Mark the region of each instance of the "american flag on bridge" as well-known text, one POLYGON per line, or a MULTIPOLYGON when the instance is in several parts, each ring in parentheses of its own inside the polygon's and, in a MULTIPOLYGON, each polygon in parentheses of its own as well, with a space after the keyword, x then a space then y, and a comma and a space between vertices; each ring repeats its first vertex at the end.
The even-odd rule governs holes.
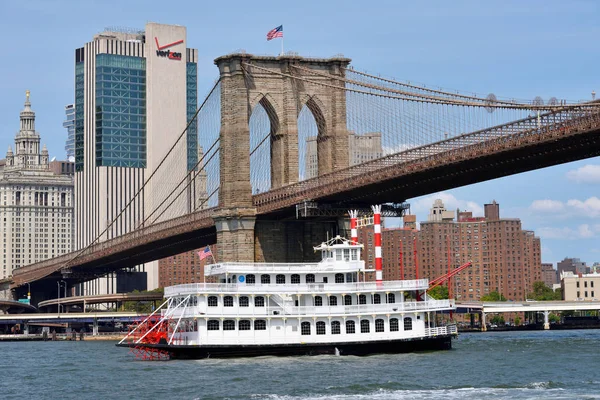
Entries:
POLYGON ((283 37, 283 25, 281 25, 271 30, 267 33, 267 41, 269 41, 275 38, 281 37, 282 39, 283 37))

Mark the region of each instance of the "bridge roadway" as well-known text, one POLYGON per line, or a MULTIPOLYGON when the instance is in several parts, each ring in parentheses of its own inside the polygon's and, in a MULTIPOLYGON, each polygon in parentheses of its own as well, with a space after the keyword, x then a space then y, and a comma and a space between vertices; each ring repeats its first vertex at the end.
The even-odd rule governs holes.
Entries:
MULTIPOLYGON (((362 201, 366 204, 393 202, 500 177, 600 155, 600 111, 585 107, 580 109, 560 110, 479 131, 405 151, 335 172, 252 196, 258 223, 263 219, 294 218, 295 206, 306 200, 343 207, 362 201)), ((74 259, 77 251, 16 269, 10 286, 17 289, 27 282, 33 285, 44 278, 59 279, 68 271, 70 281, 81 281, 110 272, 216 243, 216 231, 214 218, 220 208, 211 208, 145 227, 124 235, 91 246, 74 259)), ((48 283, 47 291, 53 290, 48 283)))
POLYGON ((36 312, 37 308, 29 304, 18 302, 20 301, 2 299, 0 302, 0 310, 7 311, 12 310, 16 310, 20 313, 25 312, 36 312))
POLYGON ((57 299, 46 300, 38 303, 38 308, 61 305, 63 306, 68 305, 75 305, 82 304, 84 311, 86 305, 92 304, 113 303, 121 303, 127 301, 163 301, 163 293, 122 293, 120 294, 94 295, 95 296, 76 296, 57 299))

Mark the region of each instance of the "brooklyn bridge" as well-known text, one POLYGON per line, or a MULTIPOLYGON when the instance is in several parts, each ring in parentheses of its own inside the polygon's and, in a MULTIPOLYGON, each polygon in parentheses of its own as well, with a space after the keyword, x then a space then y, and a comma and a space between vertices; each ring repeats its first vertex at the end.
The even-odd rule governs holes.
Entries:
POLYGON ((108 273, 215 243, 218 261, 289 262, 312 258, 312 245, 325 239, 325 234, 345 231, 344 216, 348 208, 367 209, 370 204, 386 204, 389 215, 402 215, 404 201, 416 196, 600 155, 600 104, 596 102, 570 102, 556 99, 531 101, 450 91, 386 78, 351 67, 349 59, 342 56, 324 59, 306 58, 290 54, 274 57, 237 53, 215 59, 220 76, 183 132, 170 132, 178 138, 143 186, 175 175, 171 185, 157 185, 153 201, 156 206, 136 227, 124 235, 111 236, 111 227, 118 224, 141 190, 90 244, 79 250, 16 269, 9 285, 22 293, 28 286, 56 288, 56 281, 67 277, 73 283, 87 281, 108 273), (186 140, 186 130, 196 125, 203 154, 183 178, 173 173, 182 156, 177 145, 186 140), (380 134, 383 149, 379 157, 351 164, 349 135, 380 134), (315 174, 307 170, 308 138, 314 138, 315 174), (201 179, 202 194, 191 189, 201 179))

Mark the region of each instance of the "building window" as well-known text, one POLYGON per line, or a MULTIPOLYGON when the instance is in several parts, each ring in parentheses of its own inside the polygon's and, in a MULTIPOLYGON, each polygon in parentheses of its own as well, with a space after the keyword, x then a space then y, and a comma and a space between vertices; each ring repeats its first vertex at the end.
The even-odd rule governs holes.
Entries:
POLYGON ((256 296, 254 302, 255 307, 264 307, 265 305, 265 301, 264 297, 260 296, 256 296))
POLYGON ((395 332, 399 331, 399 325, 398 320, 397 318, 393 318, 391 319, 390 320, 390 330, 391 332, 395 332))
POLYGON ((231 296, 225 296, 224 299, 224 307, 233 307, 233 297, 231 296))
POLYGON ((239 299, 239 306, 242 307, 249 307, 249 298, 246 296, 241 296, 239 299))
POLYGON ((254 330, 266 330, 266 321, 264 320, 255 320, 254 323, 254 330))
POLYGON ((370 324, 368 320, 361 320, 360 323, 361 329, 361 333, 369 333, 370 331, 370 324))
POLYGON ((239 321, 239 330, 241 331, 245 331, 250 330, 251 324, 249 320, 243 320, 239 321))
POLYGON ((211 307, 216 307, 218 303, 218 300, 216 296, 209 296, 208 299, 208 306, 211 307))
POLYGON ((577 298, 578 298, 582 297, 580 295, 580 291, 577 291, 577 298))
POLYGON ((246 284, 249 285, 254 285, 255 283, 255 279, 256 279, 254 274, 249 274, 247 275, 246 276, 246 284))
POLYGON ((591 297, 594 298, 595 296, 594 291, 591 291, 591 297))
POLYGON ((306 277, 306 283, 315 283, 315 275, 313 274, 307 274, 306 277))
POLYGON ((334 334, 341 334, 341 326, 339 321, 332 321, 331 326, 331 333, 334 334))
POLYGON ((300 275, 298 274, 292 274, 291 277, 291 283, 294 284, 300 284, 300 275))
POLYGON ((381 298, 380 294, 374 294, 373 297, 373 304, 381 304, 381 298))
POLYGON ((594 281, 590 281, 590 287, 593 288, 594 286, 594 281))
POLYGON ((335 274, 335 283, 344 283, 344 275, 340 273, 336 273, 338 274, 335 274))
POLYGON ((576 287, 579 288, 580 287, 580 283, 578 280, 576 283, 576 287))
POLYGON ((384 332, 384 320, 382 319, 376 319, 375 322, 375 326, 376 332, 384 332))
POLYGON ((319 306, 319 307, 323 305, 322 297, 320 296, 315 296, 314 299, 314 304, 315 306, 319 306))
POLYGON ((586 297, 587 299, 588 295, 588 291, 585 291, 584 293, 584 297, 586 297))
POLYGON ((329 296, 329 305, 332 306, 337 306, 337 297, 332 295, 333 296, 329 296))
POLYGON ((229 331, 230 330, 235 330, 235 321, 233 320, 225 320, 223 323, 223 330, 229 331))
POLYGON ((588 282, 586 281, 584 281, 584 287, 587 288, 588 286, 588 282))
POLYGON ((316 334, 319 335, 325 335, 326 333, 326 329, 325 322, 321 321, 318 321, 316 324, 316 334))
POLYGON ((219 328, 220 322, 217 320, 209 320, 207 326, 207 330, 211 331, 218 330, 219 330, 219 328))
POLYGON ((261 275, 261 284, 270 284, 270 275, 266 274, 262 274, 264 275, 261 275))
POLYGON ((388 304, 392 304, 395 303, 395 294, 391 293, 390 292, 387 296, 387 302, 388 304))
POLYGON ((355 322, 351 320, 347 320, 349 321, 346 321, 346 334, 354 334, 355 332, 355 322))
POLYGON ((351 295, 344 295, 344 305, 352 305, 352 299, 351 295))
POLYGON ((311 330, 310 323, 308 322, 302 322, 301 325, 301 335, 309 335, 311 334, 311 330))
POLYGON ((281 274, 277 274, 276 277, 276 284, 285 284, 285 275, 281 274))
POLYGON ((366 304, 366 295, 362 294, 360 295, 359 296, 359 304, 366 304))
POLYGON ((412 330, 412 318, 409 317, 405 317, 404 320, 404 330, 407 331, 412 330))

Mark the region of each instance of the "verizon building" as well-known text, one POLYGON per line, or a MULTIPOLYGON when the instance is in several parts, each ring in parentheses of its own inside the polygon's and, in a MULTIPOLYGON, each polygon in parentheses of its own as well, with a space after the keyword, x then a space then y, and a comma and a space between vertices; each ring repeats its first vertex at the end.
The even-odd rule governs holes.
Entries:
MULTIPOLYGON (((101 234, 101 241, 114 238, 140 227, 167 193, 174 191, 176 185, 197 162, 197 124, 192 124, 186 135, 186 139, 173 151, 184 156, 174 157, 160 169, 163 173, 154 176, 143 192, 113 225, 108 227, 140 189, 185 128, 197 109, 197 50, 187 48, 186 27, 148 23, 143 31, 108 29, 94 37, 92 41, 75 50, 75 249, 83 248, 101 234)), ((115 276, 104 279, 88 284, 84 291, 89 294, 116 291, 115 276)), ((157 261, 138 268, 148 273, 148 290, 158 285, 157 261)), ((187 196, 183 197, 169 213, 162 214, 161 220, 171 218, 187 211, 187 196)))

